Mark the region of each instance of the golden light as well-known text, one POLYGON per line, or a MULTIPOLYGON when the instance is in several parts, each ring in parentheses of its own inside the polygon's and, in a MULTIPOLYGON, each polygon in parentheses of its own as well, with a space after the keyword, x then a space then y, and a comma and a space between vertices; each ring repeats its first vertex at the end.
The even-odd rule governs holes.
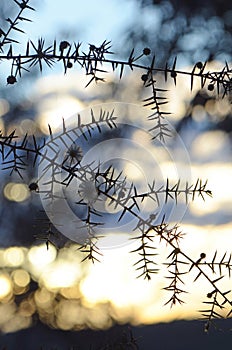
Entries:
POLYGON ((5 257, 4 259, 5 254, 5 250, 4 249, 0 249, 0 267, 4 267, 5 265, 5 257))
POLYGON ((0 306, 0 323, 1 329, 2 331, 2 327, 14 317, 16 311, 16 307, 15 303, 11 302, 9 303, 1 303, 0 306))
POLYGON ((33 120, 29 119, 26 119, 22 120, 20 124, 19 129, 22 135, 25 135, 27 133, 28 135, 32 135, 35 134, 37 127, 36 123, 33 120))
MULTIPOLYGON (((91 266, 90 272, 80 284, 80 288, 83 295, 83 305, 95 312, 103 304, 109 303, 110 307, 103 312, 98 314, 98 323, 107 324, 106 320, 108 314, 120 323, 125 323, 130 322, 133 324, 141 324, 157 322, 158 319, 163 321, 170 313, 169 307, 165 308, 159 306, 164 305, 164 291, 162 291, 164 276, 162 271, 158 274, 153 276, 152 281, 147 281, 143 279, 136 279, 136 274, 132 266, 132 259, 136 257, 129 255, 125 248, 104 253, 104 260, 98 265, 91 266), (153 314, 148 313, 151 308, 153 308, 153 314)), ((169 319, 176 318, 180 309, 175 309, 169 319)), ((95 324, 95 317, 91 315, 90 324, 95 324)), ((165 251, 161 258, 164 259, 165 251)))
POLYGON ((80 299, 80 298, 82 295, 77 285, 74 285, 74 286, 62 288, 60 290, 60 294, 64 296, 67 299, 80 299))
POLYGON ((75 324, 79 324, 83 323, 83 311, 78 301, 72 300, 61 300, 61 302, 57 305, 56 312, 57 319, 56 320, 58 327, 64 330, 67 330, 73 328, 75 324))
POLYGON ((163 174, 163 179, 160 179, 164 182, 164 186, 166 184, 167 178, 169 179, 170 183, 176 183, 179 179, 180 176, 179 171, 180 173, 179 169, 175 163, 176 162, 167 161, 165 161, 159 164, 159 165, 161 172, 162 176, 163 174))
POLYGON ((215 100, 211 100, 209 99, 205 104, 205 108, 207 112, 208 113, 210 114, 210 118, 217 121, 219 120, 223 120, 225 116, 229 114, 231 109, 231 105, 229 99, 224 98, 224 99, 215 100))
POLYGON ((18 331, 22 329, 25 329, 31 326, 32 321, 31 317, 27 317, 23 316, 18 313, 15 313, 9 321, 4 323, 4 324, 2 327, 2 331, 6 333, 14 332, 18 331))
POLYGON ((25 288, 30 282, 30 276, 28 272, 24 270, 20 269, 16 269, 18 270, 13 271, 12 275, 13 281, 18 287, 25 288))
MULTIPOLYGON (((165 277, 168 269, 161 265, 170 252, 164 244, 164 250, 161 245, 159 250, 160 256, 156 260, 160 269, 159 273, 153 276, 151 281, 146 281, 142 279, 136 279, 132 266, 134 256, 127 256, 125 251, 116 250, 108 252, 104 252, 104 257, 102 263, 91 267, 89 273, 81 283, 80 288, 84 297, 83 302, 85 306, 93 309, 100 304, 110 302, 111 308, 110 314, 119 322, 130 322, 133 324, 147 324, 157 322, 168 322, 174 319, 187 319, 200 316, 197 312, 202 301, 206 295, 209 286, 205 280, 201 279, 196 282, 193 290, 193 281, 198 271, 191 272, 184 280, 185 284, 184 288, 190 293, 183 297, 186 302, 184 305, 177 305, 170 310, 170 306, 163 306, 165 302, 169 299, 170 294, 162 289, 167 286, 168 281, 165 277)), ((231 224, 226 226, 214 227, 213 226, 199 227, 192 225, 182 225, 183 231, 187 233, 186 238, 183 239, 181 246, 184 252, 189 252, 193 259, 197 260, 202 252, 205 252, 209 259, 212 259, 216 249, 223 252, 226 245, 230 238, 231 224)), ((209 270, 209 276, 213 273, 209 270)), ((228 288, 228 282, 224 289, 228 288)), ((219 253, 220 257, 224 254, 219 253)))
POLYGON ((9 275, 3 274, 1 274, 0 277, 0 299, 3 299, 9 295, 12 291, 12 283, 10 278, 9 275))
POLYGON ((205 104, 205 108, 206 112, 210 114, 212 117, 216 112, 216 104, 214 100, 209 99, 205 104))
POLYGON ((92 308, 83 308, 79 301, 73 300, 61 300, 57 306, 55 311, 56 315, 56 322, 58 327, 65 330, 74 329, 81 329, 86 327, 90 327, 96 329, 104 329, 109 328, 112 324, 112 320, 109 313, 109 304, 99 304, 92 308))
POLYGON ((92 328, 95 329, 106 329, 112 326, 113 325, 113 321, 111 317, 113 315, 110 303, 109 302, 104 304, 101 303, 97 305, 93 308, 87 309, 85 313, 86 321, 87 326, 92 328))
POLYGON ((55 260, 57 253, 57 252, 54 246, 50 245, 49 249, 47 250, 45 245, 44 244, 42 245, 31 247, 28 253, 28 260, 29 262, 32 266, 32 270, 36 275, 40 275, 41 272, 45 270, 43 269, 50 264, 55 260))
POLYGON ((216 102, 216 111, 217 115, 223 119, 222 117, 224 117, 230 113, 231 111, 231 104, 229 100, 230 99, 221 99, 217 101, 216 102))
POLYGON ((40 288, 42 289, 39 289, 35 292, 34 297, 35 302, 38 307, 46 309, 50 308, 54 299, 54 295, 51 293, 45 288, 40 288))
POLYGON ((23 264, 25 258, 23 249, 20 247, 10 247, 5 250, 4 255, 5 266, 17 267, 23 264))
POLYGON ((199 135, 196 138, 193 142, 192 147, 192 152, 194 156, 198 157, 199 160, 207 158, 210 159, 212 158, 212 153, 214 156, 218 156, 221 158, 224 151, 224 149, 229 149, 230 145, 230 142, 228 136, 223 132, 218 130, 216 131, 209 131, 199 135), (216 140, 220 140, 220 142, 216 142, 216 140))
MULTIPOLYGON (((181 306, 175 306, 170 310, 169 306, 162 307, 169 297, 168 292, 162 290, 167 284, 167 268, 162 265, 166 257, 170 252, 166 246, 159 243, 159 251, 160 255, 155 258, 160 269, 159 273, 153 276, 151 281, 136 278, 136 273, 132 264, 138 258, 133 254, 129 255, 128 251, 133 250, 133 246, 110 250, 105 250, 101 263, 87 266, 84 276, 80 277, 82 267, 75 257, 76 246, 63 249, 57 259, 49 265, 44 265, 37 279, 41 287, 34 293, 34 300, 21 305, 17 313, 26 317, 30 317, 37 306, 40 317, 44 322, 51 324, 55 314, 56 320, 53 326, 63 329, 76 329, 88 327, 104 329, 111 326, 111 317, 121 323, 130 323, 135 325, 159 322, 168 322, 174 319, 192 318, 199 316, 197 312, 208 289, 207 281, 201 279, 195 283, 195 288, 191 287, 197 271, 193 271, 184 279, 185 283, 184 289, 191 293, 184 295, 185 304, 181 306), (57 294, 62 296, 59 300, 55 299, 57 294)), ((212 258, 216 248, 220 257, 223 255, 225 247, 230 239, 231 231, 231 225, 197 227, 196 225, 183 225, 182 230, 188 234, 181 244, 181 249, 186 252, 191 252, 191 256, 194 260, 198 259, 200 253, 205 252, 209 260, 212 258)), ((33 273, 34 265, 27 265, 28 271, 17 269, 12 272, 12 279, 15 284, 27 285, 29 279, 28 274, 33 273)), ((9 275, 4 275, 3 283, 6 287, 4 295, 12 293, 11 281, 9 275)), ((0 283, 0 290, 4 290, 0 283)), ((229 285, 224 285, 226 290, 229 285)), ((15 326, 19 324, 16 321, 15 326)))
POLYGON ((151 137, 147 131, 141 130, 137 130, 133 133, 132 138, 132 140, 135 142, 140 142, 138 143, 144 147, 149 147, 151 142, 151 137))
POLYGON ((35 304, 32 298, 28 298, 28 299, 22 301, 19 306, 19 314, 26 317, 32 316, 35 313, 36 309, 35 304))
POLYGON ((199 105, 195 105, 193 108, 192 113, 192 117, 194 121, 199 122, 203 122, 205 120, 206 122, 207 116, 206 111, 204 107, 205 106, 199 105))
POLYGON ((127 162, 125 167, 124 170, 124 175, 132 181, 139 180, 139 179, 143 179, 144 175, 142 169, 139 168, 138 164, 135 165, 132 163, 127 162))
POLYGON ((66 120, 74 115, 78 112, 84 108, 83 104, 77 99, 67 95, 58 96, 58 94, 57 98, 50 99, 44 100, 46 101, 41 102, 41 107, 40 105, 39 112, 38 123, 43 133, 49 135, 48 123, 54 132, 58 128, 62 123, 62 119, 66 120))
POLYGON ((79 277, 80 277, 80 271, 78 265, 61 259, 52 264, 42 275, 40 281, 48 290, 52 290, 62 288, 73 286, 77 282, 79 277))
POLYGON ((26 184, 18 183, 13 183, 9 182, 4 188, 4 195, 8 200, 18 202, 22 202, 29 198, 30 193, 29 192, 28 187, 26 184))
MULTIPOLYGON (((108 251, 104 251, 104 259, 101 264, 97 264, 90 267, 90 272, 82 282, 81 280, 80 289, 85 298, 85 303, 89 307, 98 303, 103 303, 109 301, 116 307, 122 308, 122 314, 124 308, 138 305, 144 301, 142 300, 150 300, 153 294, 152 289, 148 288, 147 281, 140 279, 136 279, 136 274, 132 266, 132 257, 127 251, 133 249, 130 245, 130 248, 126 247, 108 251)), ((154 286, 154 282, 149 283, 150 287, 154 286)))

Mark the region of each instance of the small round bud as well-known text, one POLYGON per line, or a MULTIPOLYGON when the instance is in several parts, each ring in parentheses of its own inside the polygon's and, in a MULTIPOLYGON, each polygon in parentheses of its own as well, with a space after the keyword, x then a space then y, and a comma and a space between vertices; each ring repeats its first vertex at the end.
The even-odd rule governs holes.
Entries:
POLYGON ((203 66, 202 61, 201 63, 200 61, 196 63, 196 67, 199 69, 201 69, 203 66))
POLYGON ((200 256, 201 260, 202 259, 206 257, 206 254, 205 253, 201 253, 200 256))
POLYGON ((70 44, 66 41, 62 41, 61 40, 60 45, 59 47, 60 51, 62 51, 67 48, 70 44))
POLYGON ((143 74, 141 77, 142 81, 146 82, 148 78, 148 75, 147 74, 143 74))
POLYGON ((27 6, 26 2, 23 1, 18 5, 22 8, 20 9, 25 9, 27 6))
POLYGON ((150 214, 149 219, 151 220, 155 220, 157 216, 156 214, 150 214))
POLYGON ((67 64, 67 68, 72 68, 73 66, 72 62, 68 62, 67 64))
POLYGON ((121 189, 119 193, 119 198, 124 198, 126 193, 125 189, 121 189))
POLYGON ((12 84, 12 85, 16 83, 17 81, 15 77, 15 76, 12 75, 7 77, 7 82, 8 84, 12 84))
POLYGON ((214 89, 214 83, 213 85, 212 83, 208 85, 208 89, 209 91, 213 91, 214 89))
POLYGON ((207 298, 211 298, 212 297, 212 293, 208 293, 207 296, 207 298))
POLYGON ((175 248, 175 253, 174 251, 175 255, 176 255, 180 253, 180 248, 176 247, 178 248, 175 248))
POLYGON ((148 49, 147 47, 143 49, 143 54, 147 56, 148 55, 150 55, 151 51, 149 47, 148 49))
POLYGON ((38 184, 34 182, 30 184, 29 183, 29 187, 28 185, 30 191, 33 191, 38 192, 39 190, 38 184))
POLYGON ((177 73, 174 71, 171 72, 171 77, 174 78, 177 76, 177 73))

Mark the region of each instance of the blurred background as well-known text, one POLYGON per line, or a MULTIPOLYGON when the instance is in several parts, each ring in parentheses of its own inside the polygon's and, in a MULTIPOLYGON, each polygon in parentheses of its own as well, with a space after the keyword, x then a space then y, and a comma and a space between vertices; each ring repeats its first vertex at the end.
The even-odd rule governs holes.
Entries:
MULTIPOLYGON (((133 258, 128 252, 132 246, 105 251, 100 264, 80 263, 84 255, 77 250, 78 246, 56 232, 55 246, 50 244, 48 251, 43 240, 37 240, 36 236, 48 230, 46 218, 38 194, 29 191, 28 185, 36 180, 36 169, 30 169, 23 180, 14 175, 10 177, 7 171, 1 171, 0 238, 0 329, 2 333, 0 345, 12 349, 18 347, 19 338, 25 349, 49 348, 66 349, 72 346, 88 349, 91 342, 98 348, 116 339, 119 343, 130 337, 130 326, 138 340, 139 349, 150 349, 155 344, 158 349, 183 349, 207 346, 216 349, 222 340, 226 346, 229 337, 227 333, 218 333, 207 339, 203 336, 203 323, 176 321, 196 319, 200 316, 198 312, 208 291, 202 280, 192 289, 191 284, 195 276, 191 276, 187 284, 190 292, 186 297, 186 304, 171 309, 164 305, 168 297, 163 290, 165 271, 156 276, 149 282, 136 278, 133 266, 133 258), (176 342, 179 333, 183 340, 182 344, 176 342)), ((30 0, 30 4, 37 10, 27 14, 33 22, 20 25, 26 34, 16 32, 15 37, 20 43, 14 45, 14 53, 25 49, 27 40, 37 41, 41 36, 49 46, 54 41, 82 42, 84 52, 90 43, 98 46, 105 40, 112 41, 112 50, 118 59, 127 59, 132 49, 139 55, 146 46, 156 55, 156 66, 164 67, 166 61, 171 65, 177 55, 177 69, 190 71, 196 62, 208 61, 206 70, 215 71, 222 69, 226 62, 231 63, 232 21, 232 5, 228 0, 198 1, 103 0, 82 2, 71 0, 62 1, 30 0)), ((216 92, 201 88, 197 80, 191 93, 188 78, 178 76, 176 88, 171 80, 164 86, 163 77, 158 74, 154 78, 164 87, 168 87, 169 104, 164 108, 172 113, 168 119, 183 141, 190 159, 193 183, 198 177, 207 180, 214 197, 203 201, 199 198, 189 205, 180 225, 187 234, 183 244, 186 250, 196 259, 203 250, 212 258, 216 249, 221 257, 226 250, 230 254, 232 205, 231 166, 232 138, 231 101, 229 95, 221 99, 216 92)), ((16 128, 16 134, 22 138, 27 133, 41 138, 48 135, 47 123, 54 129, 60 122, 61 118, 67 119, 74 114, 101 103, 120 102, 140 104, 143 94, 142 89, 141 72, 126 72, 122 80, 115 74, 108 73, 105 84, 91 85, 85 89, 87 80, 80 68, 72 68, 64 76, 62 64, 57 64, 51 69, 44 67, 42 76, 36 68, 29 73, 25 72, 17 84, 7 85, 6 78, 11 74, 8 63, 0 62, 0 128, 3 134, 8 134, 16 128)), ((18 9, 14 1, 2 0, 0 9, 1 27, 5 31, 8 25, 5 19, 16 17, 18 9)), ((149 145, 149 152, 156 154, 163 177, 178 180, 172 172, 172 165, 162 152, 159 158, 156 150, 149 145)), ((229 319, 223 326, 228 330, 232 325, 229 319)), ((145 56, 141 62, 149 65, 149 59, 145 56)), ((169 147, 175 147, 175 139, 169 147)))

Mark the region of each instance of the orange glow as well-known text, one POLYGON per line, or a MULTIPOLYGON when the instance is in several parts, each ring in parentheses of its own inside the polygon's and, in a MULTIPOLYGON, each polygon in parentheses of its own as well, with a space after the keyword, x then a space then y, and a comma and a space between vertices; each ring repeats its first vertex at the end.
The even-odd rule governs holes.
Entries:
MULTIPOLYGON (((84 263, 80 265, 79 254, 76 250, 76 245, 63 249, 56 257, 56 250, 52 250, 49 256, 45 246, 34 247, 28 250, 23 269, 17 268, 12 272, 12 283, 8 274, 1 274, 0 281, 1 300, 5 303, 15 294, 21 294, 27 287, 31 274, 40 286, 33 296, 23 300, 18 309, 14 309, 14 315, 18 316, 11 326, 6 315, 2 315, 2 325, 0 320, 0 326, 1 330, 25 327, 31 322, 30 317, 37 310, 41 319, 54 327, 65 329, 78 329, 88 327, 104 329, 111 326, 111 317, 121 323, 130 323, 136 325, 171 321, 175 319, 192 318, 200 316, 197 312, 206 296, 208 285, 202 277, 193 285, 193 281, 196 276, 196 270, 186 275, 184 288, 190 293, 184 296, 185 304, 181 306, 177 305, 170 310, 169 306, 163 306, 169 297, 169 293, 163 290, 167 283, 167 268, 162 265, 170 251, 165 245, 158 242, 160 255, 155 258, 160 269, 159 273, 153 276, 152 281, 146 281, 142 279, 136 279, 136 273, 132 265, 138 257, 128 252, 134 248, 134 244, 117 249, 103 251, 104 255, 101 262, 93 265, 84 263), (45 251, 43 268, 41 269, 41 258, 35 259, 41 255, 45 251), (56 321, 53 320, 56 314, 56 321), (22 324, 18 321, 22 319, 22 324)), ((198 226, 182 224, 182 230, 187 233, 181 244, 182 249, 190 254, 195 261, 202 252, 206 253, 207 258, 212 259, 216 248, 221 258, 231 236, 231 224, 216 226, 198 226)), ((229 282, 225 281, 224 290, 230 289, 229 282)))

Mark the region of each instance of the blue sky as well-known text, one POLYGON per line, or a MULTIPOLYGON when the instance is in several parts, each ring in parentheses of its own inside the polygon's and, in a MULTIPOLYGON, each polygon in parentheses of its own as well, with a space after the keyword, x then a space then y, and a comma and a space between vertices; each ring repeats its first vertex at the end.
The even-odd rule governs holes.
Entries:
POLYGON ((27 24, 28 29, 27 33, 33 41, 40 36, 47 37, 51 39, 55 38, 61 30, 79 34, 75 41, 87 42, 100 43, 104 40, 116 40, 118 33, 121 33, 123 25, 129 25, 133 21, 136 14, 136 2, 132 0, 97 0, 99 1, 91 0, 84 1, 68 0, 63 1, 45 0, 41 1, 38 8, 35 0, 30 2, 38 10, 33 15, 33 24, 27 24))
MULTIPOLYGON (((45 48, 52 44, 55 38, 58 43, 62 40, 67 40, 71 42, 81 42, 83 52, 88 44, 100 45, 105 40, 112 41, 112 51, 117 53, 125 42, 121 40, 125 28, 133 24, 134 18, 139 15, 138 3, 134 0, 85 0, 87 1, 73 0, 58 1, 56 0, 30 0, 29 4, 37 11, 24 10, 23 16, 32 20, 32 23, 27 22, 19 23, 19 28, 24 30, 25 34, 14 31, 13 35, 15 40, 18 40, 20 44, 14 46, 13 53, 25 51, 27 39, 36 43, 39 38, 45 38, 45 48)), ((14 19, 18 12, 18 6, 13 3, 11 18, 14 19)), ((10 67, 7 61, 1 64, 1 70, 6 71, 10 71, 10 67)), ((44 66, 44 74, 49 74, 57 72, 56 67, 52 71, 44 66)), ((3 28, 7 29, 9 25, 6 21, 3 28)))

